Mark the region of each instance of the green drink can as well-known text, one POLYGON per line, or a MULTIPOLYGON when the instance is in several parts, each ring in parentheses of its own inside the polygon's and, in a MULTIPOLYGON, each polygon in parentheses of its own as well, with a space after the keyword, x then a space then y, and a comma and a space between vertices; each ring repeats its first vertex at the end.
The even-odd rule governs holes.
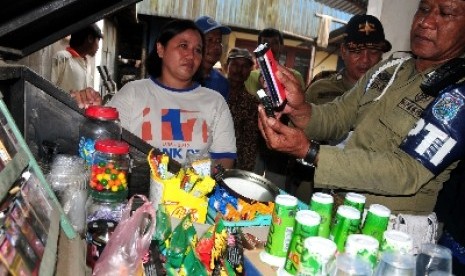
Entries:
POLYGON ((310 210, 317 212, 321 216, 321 220, 319 228, 318 236, 328 238, 330 234, 331 221, 332 217, 332 212, 334 201, 333 197, 331 195, 324 193, 318 192, 313 194, 311 199, 310 206, 310 210))
POLYGON ((352 234, 348 236, 345 247, 345 253, 355 256, 359 256, 370 264, 372 269, 374 268, 377 263, 378 254, 379 248, 379 243, 376 239, 371 236, 362 234, 352 234))
POLYGON ((266 244, 265 245, 265 250, 260 253, 260 259, 264 262, 274 266, 284 266, 285 260, 292 235, 295 222, 295 218, 297 211, 297 207, 298 201, 296 197, 289 195, 278 195, 275 200, 275 204, 272 216, 272 221, 270 226, 266 244))
POLYGON ((378 204, 372 204, 369 208, 366 216, 362 230, 362 233, 373 237, 378 240, 379 243, 381 243, 383 238, 383 234, 387 229, 391 212, 388 208, 382 205, 378 204))
POLYGON ((348 192, 345 197, 344 200, 343 204, 346 205, 354 207, 358 210, 359 210, 362 215, 364 211, 365 201, 366 203, 366 198, 364 195, 352 192, 348 192))
POLYGON ((330 238, 336 243, 339 252, 343 252, 344 250, 346 240, 349 235, 357 233, 359 228, 361 219, 360 218, 361 215, 359 210, 351 206, 344 205, 340 205, 337 210, 337 212, 332 226, 330 238))
POLYGON ((286 275, 296 275, 300 264, 300 259, 303 253, 304 249, 304 240, 309 237, 318 235, 319 226, 321 219, 320 215, 314 211, 308 210, 302 210, 297 212, 295 225, 288 251, 284 267, 284 271, 287 273, 280 273, 286 275))
POLYGON ((406 233, 396 230, 386 230, 383 235, 383 241, 381 242, 380 253, 385 252, 399 252, 403 254, 413 254, 413 240, 411 236, 406 233))
POLYGON ((305 249, 301 259, 300 266, 297 275, 302 276, 311 276, 328 275, 329 266, 333 260, 334 261, 337 248, 336 244, 332 241, 326 238, 320 237, 310 237, 305 239, 304 243, 305 249))

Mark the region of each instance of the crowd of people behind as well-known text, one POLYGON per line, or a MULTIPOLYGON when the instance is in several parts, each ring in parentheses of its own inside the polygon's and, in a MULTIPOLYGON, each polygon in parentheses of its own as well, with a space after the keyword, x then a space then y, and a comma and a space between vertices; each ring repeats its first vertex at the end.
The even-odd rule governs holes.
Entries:
MULTIPOLYGON (((118 109, 123 127, 183 164, 189 152, 209 153, 213 160, 227 168, 237 168, 256 172, 269 178, 277 185, 297 195, 301 187, 308 189, 298 197, 307 201, 314 189, 329 189, 337 196, 347 191, 356 191, 367 196, 366 204, 377 203, 385 205, 395 213, 412 213, 418 215, 427 215, 434 211, 439 191, 444 187, 441 197, 450 200, 456 193, 446 192, 449 187, 458 187, 449 183, 463 183, 463 174, 455 173, 464 165, 456 166, 463 155, 463 134, 456 134, 455 129, 462 121, 460 117, 465 100, 463 84, 452 88, 443 86, 440 95, 422 89, 421 84, 452 58, 465 58, 465 37, 461 34, 465 26, 465 0, 421 0, 412 21, 410 32, 410 55, 399 57, 392 56, 383 61, 382 54, 391 50, 391 43, 385 39, 383 27, 376 17, 365 15, 354 16, 347 24, 340 52, 345 67, 328 78, 313 82, 306 90, 300 73, 279 64, 277 77, 285 87, 287 102, 281 111, 275 112, 276 118, 268 118, 254 93, 263 86, 259 71, 254 68, 254 61, 248 49, 233 48, 228 52, 225 77, 213 67, 222 55, 222 36, 231 33, 231 29, 204 15, 195 20, 174 20, 162 27, 146 63, 149 78, 127 83, 107 104, 118 109), (447 115, 438 115, 437 108, 448 109, 447 115), (442 133, 432 140, 430 136, 437 133, 442 133), (306 182, 299 175, 308 176, 306 182), (447 152, 441 148, 448 145, 447 152), (442 154, 438 161, 437 152, 442 154)), ((455 219, 463 219, 463 212, 445 212, 439 200, 437 210, 441 221, 445 222, 443 244, 454 249, 455 273, 461 273, 465 262, 465 249, 463 245, 463 225, 450 226, 455 219)), ((277 62, 284 44, 281 32, 275 29, 264 29, 259 34, 258 43, 269 43, 277 62)), ((80 107, 102 103, 98 93, 92 89, 75 88, 71 94, 80 107)))

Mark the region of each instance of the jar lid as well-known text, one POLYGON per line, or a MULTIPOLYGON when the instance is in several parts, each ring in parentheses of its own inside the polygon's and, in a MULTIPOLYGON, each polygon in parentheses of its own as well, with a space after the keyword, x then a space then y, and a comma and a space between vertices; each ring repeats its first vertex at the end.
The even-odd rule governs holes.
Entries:
POLYGON ((115 192, 107 191, 97 191, 93 189, 89 189, 89 195, 94 199, 99 201, 112 202, 112 203, 121 202, 127 199, 128 194, 128 190, 127 189, 115 192))
POLYGON ((116 120, 119 118, 119 114, 116 108, 112 107, 102 106, 89 106, 85 111, 85 116, 87 117, 100 119, 109 120, 116 120))
POLYGON ((98 151, 105 153, 116 154, 125 154, 129 153, 129 146, 126 142, 112 139, 100 139, 102 140, 97 140, 95 143, 95 150, 98 151))

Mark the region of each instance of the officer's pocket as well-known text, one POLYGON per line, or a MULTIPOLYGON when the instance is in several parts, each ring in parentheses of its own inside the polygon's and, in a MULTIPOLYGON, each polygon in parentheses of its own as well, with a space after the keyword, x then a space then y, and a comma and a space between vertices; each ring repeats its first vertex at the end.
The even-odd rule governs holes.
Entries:
POLYGON ((415 117, 414 115, 409 113, 400 107, 396 106, 396 107, 384 116, 380 117, 380 122, 390 131, 393 133, 396 140, 395 144, 400 144, 403 139, 407 136, 408 132, 412 129, 419 118, 415 117))

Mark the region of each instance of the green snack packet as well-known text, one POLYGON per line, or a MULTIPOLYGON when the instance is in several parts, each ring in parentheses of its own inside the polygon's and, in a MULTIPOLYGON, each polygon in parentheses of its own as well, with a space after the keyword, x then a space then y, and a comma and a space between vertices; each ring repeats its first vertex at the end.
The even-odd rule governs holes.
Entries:
POLYGON ((196 231, 192 223, 190 213, 183 218, 179 224, 173 231, 171 235, 169 244, 166 255, 167 259, 167 263, 169 263, 171 267, 176 268, 180 268, 183 261, 188 248, 191 244, 194 248, 197 242, 197 238, 196 231))
POLYGON ((206 269, 197 256, 191 246, 190 245, 185 256, 183 264, 179 273, 179 275, 194 276, 207 276, 208 274, 206 269))
POLYGON ((157 241, 157 244, 159 248, 160 252, 164 252, 166 248, 166 242, 171 234, 172 233, 171 222, 169 214, 166 212, 166 208, 163 204, 159 204, 156 213, 156 225, 153 237, 153 239, 157 241))

